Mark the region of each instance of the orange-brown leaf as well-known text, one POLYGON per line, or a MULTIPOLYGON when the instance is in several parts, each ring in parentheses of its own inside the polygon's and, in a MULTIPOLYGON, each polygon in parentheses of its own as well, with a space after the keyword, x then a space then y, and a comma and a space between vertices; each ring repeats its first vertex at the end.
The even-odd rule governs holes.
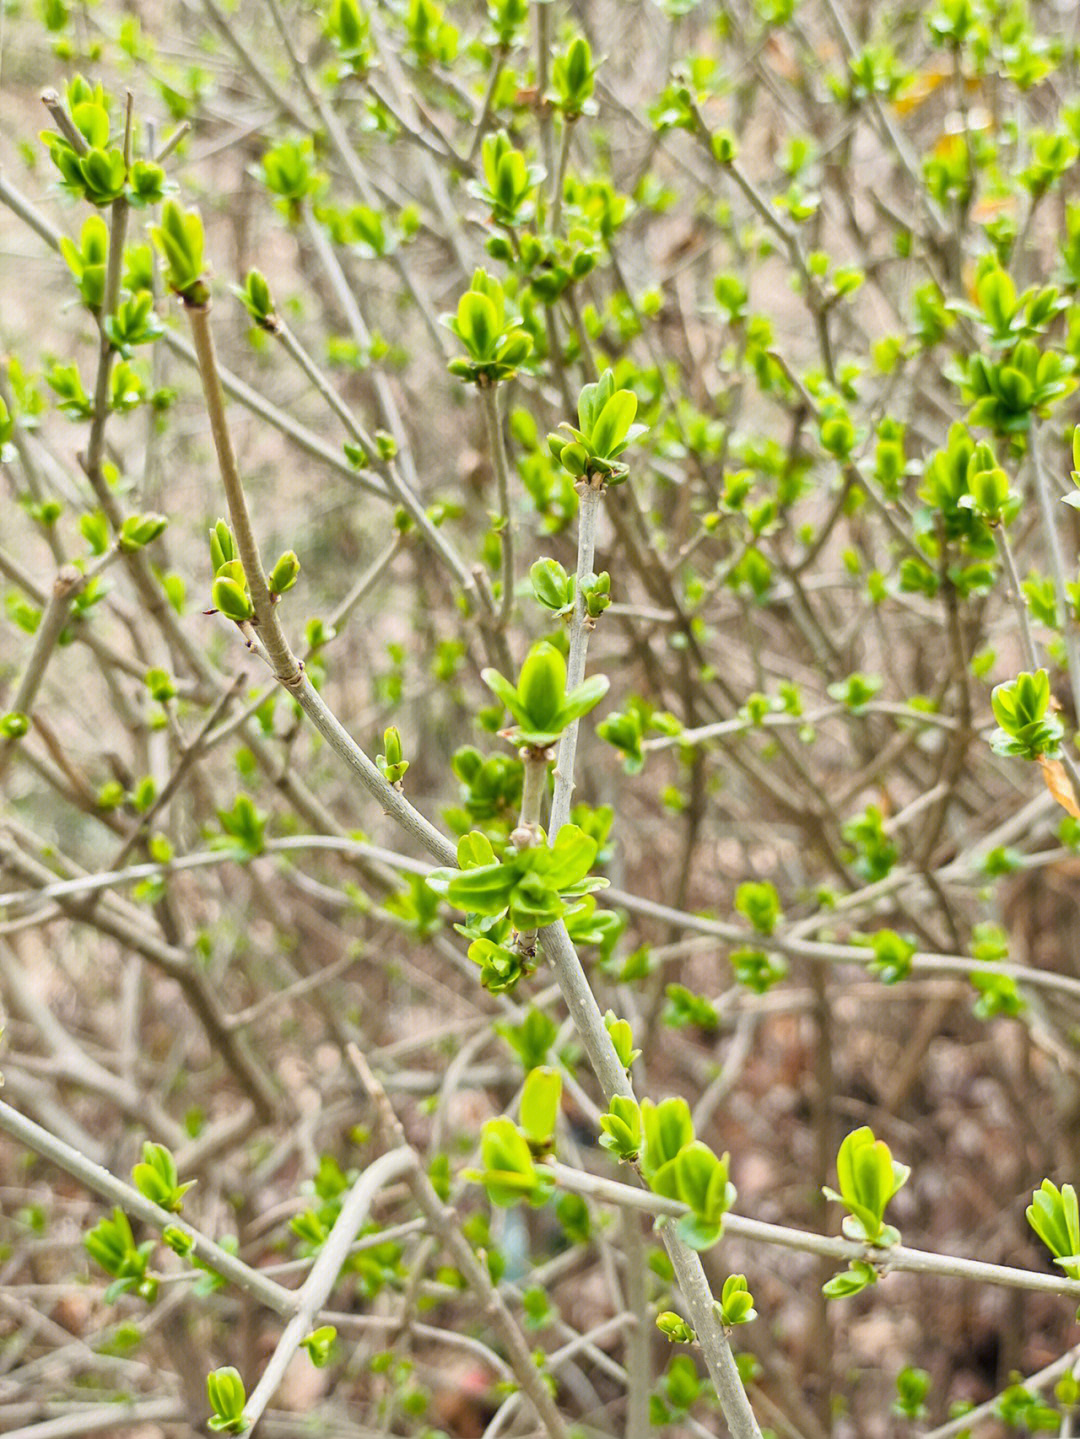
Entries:
POLYGON ((1075 790, 1062 762, 1058 760, 1049 759, 1044 755, 1040 755, 1039 762, 1047 788, 1056 801, 1073 817, 1080 819, 1080 805, 1077 801, 1075 790))

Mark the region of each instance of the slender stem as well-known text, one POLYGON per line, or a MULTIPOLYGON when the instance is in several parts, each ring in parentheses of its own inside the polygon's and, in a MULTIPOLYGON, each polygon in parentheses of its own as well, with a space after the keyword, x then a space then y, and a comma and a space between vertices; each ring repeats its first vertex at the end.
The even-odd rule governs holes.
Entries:
POLYGON ((210 21, 236 53, 248 73, 271 102, 296 125, 307 132, 312 126, 307 117, 294 103, 286 89, 282 87, 262 68, 251 49, 241 37, 240 27, 233 24, 231 19, 215 0, 203 0, 203 6, 210 21))
POLYGON ((283 1316, 295 1313, 296 1294, 268 1279, 221 1248, 182 1217, 163 1210, 105 1169, 4 1102, 0 1101, 0 1129, 12 1139, 55 1164, 90 1190, 161 1233, 167 1227, 177 1227, 192 1240, 192 1253, 216 1272, 273 1311, 283 1316))
POLYGON ((564 117, 557 168, 552 180, 551 204, 552 202, 551 231, 557 234, 560 230, 564 182, 568 164, 575 117, 564 117))
MULTIPOLYGON (((27 1426, 8 1431, 8 1439, 83 1439, 86 1435, 102 1430, 118 1431, 120 1427, 144 1429, 147 1425, 154 1426, 185 1422, 190 1417, 183 1399, 177 1398, 148 1399, 120 1404, 114 1402, 95 1406, 80 1405, 74 1412, 34 1422, 27 1426)), ((40 1407, 36 1402, 33 1407, 36 1411, 40 1407)))
MULTIPOLYGON (((391 499, 385 483, 370 470, 357 468, 348 461, 340 447, 330 446, 322 437, 296 421, 279 405, 274 404, 219 364, 218 371, 221 384, 226 393, 263 421, 290 439, 303 452, 325 464, 357 487, 386 501, 391 499)), ((198 358, 194 349, 182 335, 171 329, 167 329, 161 338, 167 346, 187 362, 198 367, 198 358)))
MULTIPOLYGON (((46 606, 34 636, 34 643, 23 674, 9 706, 10 711, 28 716, 44 677, 47 666, 61 635, 72 601, 86 582, 86 577, 71 565, 64 565, 57 574, 46 606)), ((5 738, 0 744, 0 778, 6 771, 18 742, 16 738, 5 738)))
POLYGON ((496 46, 493 60, 479 115, 473 129, 473 135, 467 158, 470 164, 475 163, 490 122, 495 94, 504 69, 508 53, 507 47, 501 44, 496 46))
POLYGON ((118 869, 134 849, 141 835, 147 832, 180 788, 191 769, 208 745, 208 740, 214 728, 245 684, 247 679, 246 672, 241 672, 224 692, 204 720, 190 742, 182 750, 179 758, 169 778, 148 810, 145 811, 113 860, 112 869, 118 869))
POLYGON ((288 689, 293 690, 302 682, 302 671, 288 644, 276 615, 244 491, 225 411, 225 401, 218 371, 210 315, 210 305, 186 305, 207 411, 232 527, 254 608, 258 632, 276 676, 288 689))
MULTIPOLYGON (((609 902, 628 911, 678 926, 689 931, 713 935, 731 944, 746 944, 747 930, 736 925, 693 914, 631 894, 613 887, 605 892, 609 902)), ((866 964, 868 951, 857 945, 811 941, 778 932, 769 936, 768 948, 789 957, 810 959, 831 964, 866 964)), ((1080 979, 1028 966, 1000 962, 994 972, 1009 976, 1028 986, 1080 997, 1080 979)), ((911 957, 912 968, 927 973, 966 975, 982 972, 986 967, 984 962, 956 955, 917 951, 911 957)), ((1052 807, 1053 801, 1046 796, 1039 796, 1039 803, 1052 807)))
POLYGON ((519 825, 514 834, 515 848, 522 849, 535 842, 542 820, 542 806, 546 788, 547 768, 551 757, 549 749, 525 747, 519 752, 523 763, 523 786, 519 825))
MULTIPOLYGON (((519 751, 523 764, 523 787, 519 821, 510 838, 517 850, 523 850, 536 844, 540 838, 543 802, 546 792, 547 772, 551 757, 550 748, 535 748, 526 746, 519 751)), ((535 956, 537 937, 536 928, 517 933, 515 944, 517 950, 529 960, 535 956)))
MULTIPOLYGON (((1000 1396, 995 1396, 952 1420, 921 1435, 919 1439, 951 1439, 973 1429, 986 1419, 1000 1419, 1000 1396)), ((1054 1381, 1071 1371, 1075 1372, 1074 1366, 1080 1364, 1080 1345, 1077 1345, 1035 1374, 1025 1377, 1023 1381, 1025 1389, 1038 1392, 1045 1389, 1054 1381)))
MULTIPOLYGON (((472 1291, 481 1302, 486 1324, 498 1333, 505 1348, 506 1356, 522 1389, 531 1402, 550 1439, 567 1439, 567 1428, 553 1396, 505 1302, 462 1231, 459 1218, 439 1197, 423 1169, 417 1163, 406 1175, 412 1196, 427 1220, 431 1230, 441 1241, 472 1291)), ((358 1048, 351 1043, 347 1049, 349 1060, 362 1084, 377 1104, 385 1129, 400 1142, 404 1140, 404 1133, 385 1091, 358 1048)))
MULTIPOLYGON (((417 477, 404 425, 389 382, 377 366, 373 371, 373 383, 384 419, 398 446, 401 473, 396 464, 388 464, 383 472, 387 487, 394 498, 405 507, 431 547, 440 557, 463 588, 470 589, 467 570, 445 536, 433 524, 414 489, 417 477)), ((307 214, 305 228, 320 261, 330 280, 357 343, 365 350, 371 345, 371 335, 333 247, 320 224, 307 214)), ((356 438, 369 454, 369 461, 377 455, 374 444, 352 420, 351 427, 356 438)))
MULTIPOLYGON (((643 751, 651 751, 696 744, 749 732, 757 728, 783 728, 813 726, 827 719, 851 713, 843 704, 833 704, 799 715, 783 712, 771 712, 754 721, 743 716, 682 730, 675 735, 650 737, 642 742, 643 751)), ((886 701, 871 701, 860 712, 864 714, 885 714, 914 725, 919 723, 949 731, 960 729, 958 720, 948 715, 914 709, 910 706, 886 701)))
POLYGON ((626 1260, 626 1292, 631 1321, 626 1338, 627 1402, 626 1425, 626 1439, 646 1439, 650 1432, 649 1397, 653 1382, 651 1316, 646 1285, 647 1259, 640 1218, 636 1212, 626 1211, 622 1215, 620 1228, 626 1260))
POLYGON ((48 88, 41 94, 41 100, 52 117, 58 129, 79 156, 88 153, 89 146, 85 138, 75 125, 68 113, 58 92, 52 88, 48 88))
POLYGON ((419 1164, 412 1147, 402 1145, 379 1156, 364 1169, 346 1197, 339 1215, 295 1301, 294 1311, 255 1389, 245 1404, 244 1414, 253 1430, 280 1384, 288 1366, 327 1300, 349 1255, 350 1249, 378 1193, 395 1179, 406 1175, 419 1164))
MULTIPOLYGON (((1057 521, 1055 502, 1061 498, 1052 494, 1049 478, 1046 473, 1039 450, 1039 428, 1033 417, 1029 439, 1035 478, 1035 486, 1043 528, 1047 539, 1057 610, 1060 618, 1067 659, 1067 676, 1072 694, 1075 714, 1080 715, 1080 632, 1073 614, 1065 576, 1065 562, 1057 521)), ((1080 797, 1080 769, 1070 747, 1061 750, 1061 761, 1069 777, 1075 795, 1080 797)))
POLYGON ((374 440, 361 425, 344 401, 287 324, 278 317, 272 326, 272 332, 310 380, 328 405, 338 417, 350 435, 366 452, 369 463, 375 464, 378 459, 377 447, 374 440))
POLYGON ((716 1311, 715 1303, 699 1255, 678 1239, 672 1226, 665 1224, 662 1236, 708 1368, 732 1439, 761 1439, 761 1432, 744 1387, 723 1325, 716 1311))
MULTIPOLYGON (((221 851, 198 851, 161 864, 153 862, 56 881, 49 875, 39 886, 0 894, 0 908, 10 911, 180 872, 231 863, 230 855, 221 851)), ((405 873, 424 875, 431 871, 430 863, 340 834, 309 834, 267 840, 267 854, 324 850, 387 865, 405 873)), ((606 892, 612 903, 634 913, 735 945, 746 943, 747 931, 740 926, 683 911, 613 888, 606 892)), ((788 956, 829 964, 866 965, 868 952, 863 945, 815 942, 801 937, 800 926, 792 926, 788 932, 778 931, 769 937, 769 948, 788 956)), ((1030 987, 1080 998, 1080 978, 1016 964, 998 964, 998 971, 1030 987)), ((911 957, 912 968, 923 973, 961 976, 982 971, 986 963, 960 955, 917 951, 911 957)), ((900 887, 899 881, 916 879, 914 875, 899 875, 852 897, 868 904, 900 887)), ((456 862, 452 845, 435 831, 439 847, 428 846, 442 865, 456 862)), ((1042 794, 1019 815, 1028 824, 1034 814, 1054 807, 1050 795, 1042 794)), ((1037 858, 1056 864, 1069 853, 1063 849, 1042 852, 1037 858)), ((1002 827, 991 836, 1006 841, 1015 826, 1002 827)), ((414 828, 406 819, 399 821, 419 837, 425 832, 414 828)), ((549 942, 558 949, 561 941, 549 930, 549 942)), ((38 918, 43 922, 50 913, 44 909, 38 918)), ((612 1092, 631 1093, 628 1087, 612 1092)), ((586 1009, 579 1009, 585 1023, 586 1009)))
POLYGON ((322 736, 380 805, 442 865, 456 865, 456 847, 431 824, 404 796, 385 780, 375 765, 343 727, 318 693, 304 675, 299 689, 290 691, 322 736))
MULTIPOLYGON (((593 571, 597 520, 602 490, 588 484, 581 490, 578 523, 578 548, 573 615, 571 621, 567 677, 567 692, 583 683, 590 628, 583 593, 585 580, 593 571)), ((555 784, 549 829, 549 841, 554 842, 561 828, 569 819, 574 783, 574 773, 579 722, 575 720, 561 735, 556 755, 555 784)))
MULTIPOLYGON (((358 470, 349 463, 340 450, 329 445, 318 435, 292 418, 280 405, 273 404, 225 368, 219 366, 219 377, 226 392, 262 420, 292 440, 301 450, 324 463, 359 487, 388 499, 384 485, 368 471, 358 470)), ((0 171, 0 201, 15 214, 47 244, 55 251, 63 234, 13 186, 0 171)), ((194 349, 177 330, 167 328, 161 338, 168 348, 192 365, 198 365, 194 349)))
POLYGON ((105 428, 110 412, 110 379, 115 352, 102 323, 116 310, 121 286, 124 247, 129 209, 127 201, 121 196, 110 206, 109 237, 103 299, 99 319, 101 323, 98 360, 90 434, 84 467, 96 497, 114 529, 118 530, 123 519, 119 504, 107 483, 102 468, 105 449, 105 428))
MULTIPOLYGON (((277 1089, 259 1063, 231 1031, 221 1008, 217 989, 201 965, 196 965, 185 950, 159 940, 147 925, 144 913, 112 897, 89 913, 68 899, 60 899, 62 908, 95 929, 140 954, 180 985, 190 1006, 205 1029, 209 1043, 231 1069, 250 1096, 262 1121, 268 1122, 281 1112, 281 1100, 277 1089)), ((53 872, 17 846, 13 837, 19 835, 21 842, 43 848, 38 840, 9 817, 0 836, 0 856, 5 864, 30 883, 47 884, 55 878, 53 872)), ((48 847, 52 863, 63 863, 70 875, 72 867, 54 846, 48 847)))
POLYGON ((533 8, 535 22, 536 84, 542 157, 545 169, 550 176, 552 172, 554 156, 553 138, 553 117, 551 107, 546 98, 549 80, 549 66, 551 47, 551 26, 548 0, 534 0, 533 8))
MULTIPOLYGON (((354 584, 328 618, 327 627, 330 637, 326 642, 327 646, 337 638, 352 613, 379 580, 401 548, 402 534, 395 529, 394 535, 354 584)), ((212 749, 252 719, 276 687, 272 684, 258 692, 239 713, 207 736, 206 749, 212 749)), ((309 646, 303 657, 305 661, 315 652, 309 646)))
POLYGON ((154 155, 154 163, 161 165, 176 149, 191 130, 191 123, 185 119, 171 133, 154 155))
MULTIPOLYGON (((733 1439, 760 1439, 760 1430, 738 1375, 727 1337, 713 1310, 713 1298, 699 1255, 682 1242, 673 1229, 665 1230, 663 1239, 701 1343, 702 1352, 733 1439)), ((552 964, 555 976, 592 1066, 607 1099, 616 1094, 632 1096, 632 1085, 618 1058, 591 987, 562 921, 541 931, 541 943, 552 964)))
MULTIPOLYGON (((773 1224, 730 1213, 724 1216, 724 1232, 732 1237, 829 1258, 845 1265, 856 1258, 874 1263, 883 1274, 893 1270, 974 1281, 1009 1288, 1080 1298, 1080 1280, 899 1246, 881 1250, 838 1237, 833 1237, 773 1224)), ((559 1186, 593 1199, 661 1217, 674 1218, 690 1213, 688 1205, 615 1180, 609 1180, 553 1161, 547 1164, 559 1186)))
MULTIPOLYGON (((917 159, 912 153, 906 138, 893 122, 888 107, 877 93, 871 92, 868 99, 884 135, 892 146, 899 161, 911 180, 920 202, 939 238, 946 234, 946 223, 937 204, 927 192, 917 159)), ((857 52, 856 43, 836 0, 824 0, 840 38, 841 46, 848 58, 853 58, 857 52)))
POLYGON ((1080 715, 1080 633, 1073 618, 1066 585, 1064 556, 1058 527, 1056 502, 1060 500, 1060 495, 1054 495, 1040 455, 1039 442, 1040 431, 1037 423, 1033 418, 1029 441, 1034 473, 1036 494, 1047 543, 1058 611, 1060 615, 1068 662, 1068 676, 1076 711, 1080 715))
MULTIPOLYGON (((276 0, 268 0, 269 8, 276 28, 289 57, 290 64, 298 82, 362 202, 371 206, 378 206, 378 198, 367 178, 364 165, 352 144, 334 106, 329 103, 314 82, 307 66, 302 62, 295 43, 292 30, 276 0)), ((447 354, 448 336, 441 330, 426 298, 414 281, 400 254, 396 252, 388 258, 417 307, 436 351, 447 354)), ((379 44, 381 60, 389 71, 397 71, 392 46, 379 44)), ((450 152, 447 144, 447 156, 461 169, 463 162, 450 152)), ((230 43, 236 44, 230 34, 230 43)))
POLYGON ((1031 672, 1040 668, 1031 631, 1029 615, 1011 547, 1003 524, 994 525, 993 532, 1009 583, 1009 598, 1017 618, 1025 664, 1031 672))
POLYGON ((497 622, 500 629, 505 629, 510 621, 514 597, 514 568, 513 527, 510 503, 509 469, 502 424, 500 392, 498 385, 485 385, 479 387, 489 447, 497 485, 499 512, 502 524, 499 532, 502 566, 502 585, 497 622))

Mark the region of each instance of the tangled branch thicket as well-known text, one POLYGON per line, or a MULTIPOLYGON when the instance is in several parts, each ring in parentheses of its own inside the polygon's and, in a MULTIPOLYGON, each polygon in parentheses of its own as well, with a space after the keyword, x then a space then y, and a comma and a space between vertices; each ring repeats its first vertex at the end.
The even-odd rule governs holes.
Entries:
POLYGON ((459 0, 166 0, 156 3, 0 3, 0 579, 0 1000, 0 1428, 23 1439, 91 1434, 598 1435, 773 1433, 786 1438, 1068 1428, 1080 1393, 1078 954, 1080 590, 1072 437, 1080 340, 1079 57, 1076 7, 1044 0, 944 0, 879 8, 860 0, 459 0))

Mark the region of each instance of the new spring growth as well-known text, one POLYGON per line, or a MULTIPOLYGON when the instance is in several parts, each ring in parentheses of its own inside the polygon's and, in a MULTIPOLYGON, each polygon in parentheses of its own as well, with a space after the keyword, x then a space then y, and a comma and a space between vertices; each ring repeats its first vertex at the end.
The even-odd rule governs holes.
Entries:
POLYGON ((532 1069, 526 1078, 520 1104, 520 1126, 534 1157, 541 1158, 551 1153, 554 1146, 555 1127, 561 1099, 562 1083, 560 1071, 543 1066, 532 1069))
POLYGON ((548 642, 540 642, 531 649, 521 668, 516 687, 496 670, 488 667, 481 672, 483 680, 502 702, 515 721, 515 726, 504 733, 515 742, 534 748, 546 748, 554 744, 569 725, 590 711, 609 689, 608 677, 597 675, 590 677, 568 694, 566 690, 567 666, 561 652, 548 642))
POLYGON ((237 1435, 246 1432, 250 1423, 243 1414, 246 1396, 241 1376, 235 1368, 227 1365, 212 1372, 207 1377, 207 1394, 213 1413, 207 1424, 212 1431, 237 1435))
POLYGON ((404 759, 399 729, 390 726, 384 733, 384 752, 376 756, 377 767, 389 784, 400 790, 404 775, 409 767, 409 762, 404 759))
POLYGON ((488 205, 493 223, 509 230, 528 223, 535 215, 535 188, 545 179, 546 173, 542 166, 528 162, 523 152, 515 149, 505 131, 486 136, 481 147, 482 179, 468 182, 468 191, 488 205))
POLYGON ((204 259, 204 232, 201 218, 197 210, 185 211, 175 200, 169 199, 162 208, 160 224, 151 228, 151 235, 167 264, 166 283, 189 307, 200 308, 206 306, 211 298, 204 259))
MULTIPOLYGON (((558 561, 548 556, 535 561, 530 570, 530 580, 534 597, 541 606, 561 618, 569 618, 573 615, 575 602, 576 576, 568 573, 558 561)), ((596 620, 610 604, 610 574, 606 571, 599 574, 591 573, 583 577, 582 594, 585 610, 586 624, 592 629, 596 620)))
POLYGON ((976 510, 989 525, 1008 524, 1014 519, 1022 503, 1021 496, 1010 489, 1008 476, 998 463, 992 445, 982 440, 976 446, 968 463, 967 476, 967 492, 956 501, 959 508, 976 510))
POLYGON ((600 1117, 601 1134, 599 1140, 600 1145, 616 1156, 620 1162, 633 1163, 638 1159, 643 1143, 642 1119, 639 1104, 632 1098, 616 1095, 611 1098, 610 1111, 600 1117))
POLYGON ((1051 697, 1049 676, 1046 670, 1040 669, 1032 673, 1025 672, 1018 675, 1015 680, 997 685, 991 693, 991 705, 999 726, 990 737, 991 747, 996 754, 1035 760, 1043 756, 1054 758, 1058 755, 1064 727, 1051 710, 1051 697))
POLYGON ((1074 508, 1080 508, 1080 424, 1074 427, 1072 438, 1072 465, 1071 478, 1076 489, 1064 497, 1062 502, 1074 508))
POLYGON ((734 1326, 751 1322, 758 1316, 753 1306, 753 1297, 748 1289, 745 1275, 733 1274, 726 1279, 723 1286, 720 1301, 714 1304, 714 1310, 721 1323, 728 1329, 734 1326))
POLYGON ((289 549, 278 558, 267 580, 268 588, 272 597, 276 599, 294 586, 299 575, 301 566, 295 551, 289 549))
POLYGON ((167 517, 154 511, 127 517, 122 523, 118 537, 118 547, 122 552, 129 553, 136 551, 151 543, 162 534, 168 524, 167 517))
POLYGON ((696 1343, 697 1337, 693 1328, 679 1315, 673 1311, 664 1311, 656 1316, 656 1326, 670 1343, 677 1343, 690 1344, 696 1343))
POLYGON ((586 385, 580 393, 578 404, 579 429, 564 421, 547 439, 549 450, 568 473, 593 485, 616 484, 626 479, 629 467, 616 459, 628 446, 647 432, 647 426, 634 424, 638 399, 631 390, 616 389, 613 371, 607 370, 595 384, 586 385))
POLYGON ((231 563, 241 570, 238 578, 231 572, 232 566, 226 566, 226 572, 220 573, 213 583, 211 594, 213 607, 227 618, 238 624, 249 622, 254 618, 255 610, 243 577, 242 568, 237 561, 231 563))
POLYGON ((620 1062, 625 1070, 629 1071, 635 1059, 640 1056, 641 1050, 633 1046, 633 1032, 629 1022, 625 1019, 617 1017, 609 1008, 604 1015, 604 1023, 620 1062))
POLYGON ((592 99, 597 69, 588 41, 579 35, 571 42, 565 54, 556 55, 552 64, 552 86, 545 98, 552 106, 560 111, 568 122, 583 116, 597 114, 596 102, 592 99))
POLYGON ((488 1121, 482 1128, 481 1146, 482 1171, 470 1170, 464 1172, 465 1179, 483 1185, 491 1202, 500 1207, 511 1207, 526 1199, 533 1206, 543 1205, 550 1198, 554 1188, 554 1179, 547 1171, 536 1166, 527 1137, 508 1117, 488 1121))
POLYGON ((683 1202, 691 1211, 679 1219, 676 1227, 680 1238, 694 1249, 703 1250, 716 1243, 721 1236, 723 1216, 735 1201, 736 1191, 729 1179, 729 1154, 717 1157, 707 1145, 696 1139, 689 1107, 684 1099, 677 1097, 663 1101, 659 1106, 646 1098, 640 1106, 643 1145, 640 1164, 641 1172, 654 1193, 683 1202))
POLYGON ((489 386, 510 378, 531 353, 533 346, 532 336, 522 327, 520 317, 507 309, 507 300, 502 284, 481 269, 476 269, 470 289, 460 297, 455 315, 442 315, 441 322, 451 329, 468 352, 451 360, 448 366, 451 373, 464 380, 482 387, 489 386))
POLYGON ((142 1148, 142 1162, 135 1165, 132 1171, 132 1180, 138 1190, 147 1198, 161 1208, 174 1213, 181 1213, 183 1197, 195 1182, 179 1183, 176 1165, 172 1154, 166 1146, 146 1141, 142 1148))
POLYGON ((280 328, 280 322, 277 316, 268 284, 263 274, 255 268, 248 272, 243 285, 230 287, 234 295, 241 301, 255 325, 270 333, 276 333, 280 328))
MULTIPOLYGON (((211 559, 215 576, 212 587, 212 607, 237 624, 249 623, 254 618, 255 612, 243 566, 239 558, 234 538, 227 522, 220 517, 209 532, 211 559)), ((268 579, 268 589, 274 600, 294 585, 300 570, 299 560, 293 551, 286 551, 277 561, 268 579)))
MULTIPOLYGON (((577 899, 607 885, 607 879, 588 875, 598 849, 597 841, 573 824, 563 825, 553 845, 531 845, 519 851, 509 851, 500 862, 486 836, 476 830, 460 839, 457 850, 458 868, 436 869, 427 875, 427 886, 472 917, 498 917, 507 913, 513 926, 523 933, 553 923, 567 914, 566 897, 577 899)), ((484 934, 492 933, 492 925, 483 925, 484 934)))
POLYGON ((374 51, 370 34, 370 22, 360 7, 357 0, 332 0, 326 17, 325 31, 344 65, 355 75, 363 77, 374 62, 374 51))
POLYGON ((131 1292, 135 1293, 147 1303, 152 1303, 157 1296, 158 1278, 148 1272, 149 1261, 155 1246, 154 1240, 147 1240, 136 1246, 129 1221, 121 1209, 114 1208, 111 1218, 104 1218, 83 1237, 83 1244, 88 1254, 114 1281, 105 1291, 105 1303, 114 1303, 121 1295, 131 1292))
POLYGON ((519 47, 523 42, 523 32, 528 21, 530 8, 528 0, 490 0, 487 7, 489 28, 484 35, 484 43, 509 50, 519 47))
MULTIPOLYGON (((112 136, 109 109, 111 98, 100 84, 91 87, 82 76, 76 75, 68 85, 66 97, 73 135, 81 136, 83 144, 77 145, 65 135, 49 132, 41 136, 60 175, 64 190, 100 208, 108 206, 123 196, 130 205, 139 208, 160 204, 165 192, 165 171, 153 161, 138 160, 129 166, 123 149, 124 135, 112 136)), ((47 92, 44 97, 58 107, 61 103, 55 92, 47 92)))
POLYGON ((876 1139, 871 1129, 865 1126, 847 1135, 841 1144, 837 1158, 839 1192, 823 1186, 825 1196, 844 1205, 849 1212, 842 1222, 843 1231, 848 1238, 878 1247, 892 1247, 899 1243, 900 1234, 893 1226, 885 1224, 883 1216, 888 1202, 906 1182, 911 1168, 894 1160, 886 1143, 876 1139))
POLYGON ((227 564, 237 559, 237 551, 231 530, 225 519, 219 518, 209 533, 211 558, 215 576, 219 574, 227 564))
POLYGON ((286 139, 266 152, 257 173, 270 193, 277 196, 276 207, 292 226, 298 224, 302 216, 305 200, 318 194, 325 187, 326 177, 315 167, 315 152, 313 140, 309 137, 301 140, 286 139))
MULTIPOLYGON (((888 1145, 874 1137, 871 1129, 863 1127, 848 1135, 841 1144, 837 1159, 840 1193, 823 1186, 824 1195, 843 1204, 850 1210, 842 1225, 846 1237, 877 1248, 888 1248, 899 1244, 900 1234, 896 1228, 884 1223, 883 1216, 888 1202, 909 1177, 910 1168, 893 1160, 888 1145)), ((857 1258, 847 1268, 822 1285, 822 1294, 831 1299, 850 1297, 877 1282, 878 1274, 874 1264, 857 1258)))
POLYGON ((100 310, 104 297, 106 264, 108 252, 108 226, 102 217, 96 213, 87 217, 81 228, 78 246, 69 236, 61 236, 59 243, 60 250, 75 280, 84 305, 94 313, 100 310))
POLYGON ((1044 1179, 1039 1189, 1034 1192, 1032 1204, 1026 1209, 1026 1216, 1031 1227, 1047 1246, 1067 1276, 1072 1279, 1080 1279, 1080 1219, 1076 1192, 1073 1185, 1066 1183, 1059 1189, 1050 1179, 1044 1179))
POLYGON ((317 1368, 325 1367, 333 1356, 337 1335, 337 1329, 331 1325, 325 1325, 311 1332, 301 1340, 301 1346, 306 1350, 313 1365, 317 1368))

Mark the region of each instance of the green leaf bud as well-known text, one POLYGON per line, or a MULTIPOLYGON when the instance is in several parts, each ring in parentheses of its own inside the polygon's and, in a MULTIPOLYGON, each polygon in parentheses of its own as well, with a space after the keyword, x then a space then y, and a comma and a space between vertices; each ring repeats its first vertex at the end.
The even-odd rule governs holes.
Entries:
POLYGON ((214 607, 229 619, 237 623, 249 621, 254 617, 254 608, 250 596, 245 588, 232 578, 223 575, 215 579, 212 588, 212 600, 214 607))
POLYGON ((616 453, 629 431, 637 411, 637 397, 631 390, 619 390, 609 398, 591 429, 590 443, 593 453, 602 458, 607 458, 616 453))
POLYGON ((533 647, 522 666, 518 682, 518 696, 528 729, 538 732, 548 731, 558 715, 566 696, 566 663, 560 651, 547 642, 542 642, 533 647))
POLYGON ((696 1334, 692 1327, 674 1311, 665 1311, 658 1315, 655 1322, 657 1327, 670 1343, 680 1343, 691 1344, 696 1342, 696 1334))
POLYGON ((301 566, 295 551, 289 550, 281 555, 274 566, 268 579, 268 587, 271 593, 275 595, 283 594, 295 585, 299 574, 301 566))
POLYGON ((538 1067, 531 1070, 526 1078, 521 1100, 520 1113, 521 1127, 534 1154, 546 1153, 552 1146, 562 1089, 562 1079, 558 1070, 548 1067, 538 1067))
POLYGON ((260 327, 269 331, 276 331, 279 327, 274 305, 268 283, 264 275, 258 269, 253 269, 248 272, 242 287, 233 287, 233 292, 245 307, 254 322, 260 327))
POLYGON ((409 761, 404 760, 400 734, 396 727, 388 727, 384 733, 384 752, 376 756, 376 764, 388 783, 400 787, 401 781, 409 766, 409 761))
POLYGON ((151 234, 167 263, 167 283, 187 304, 198 307, 206 304, 209 299, 209 288, 204 279, 204 233, 201 219, 197 210, 186 211, 174 200, 169 199, 162 208, 161 223, 152 229, 151 234))
POLYGON ((120 549, 126 553, 133 552, 146 546, 162 534, 168 523, 167 517, 158 513, 150 512, 145 514, 130 516, 123 521, 118 540, 120 549))
POLYGON ((237 1370, 230 1366, 225 1366, 210 1373, 207 1377, 207 1392, 210 1404, 214 1412, 209 1421, 209 1428, 214 1431, 241 1435, 249 1426, 249 1422, 244 1416, 243 1412, 246 1396, 242 1380, 237 1370))
POLYGON ((237 557, 235 542, 229 525, 224 519, 219 518, 209 533, 211 557, 215 575, 219 573, 223 566, 237 557))
POLYGON ((544 607, 557 613, 562 612, 573 602, 574 581, 559 562, 551 558, 546 557, 535 561, 530 570, 530 579, 534 597, 544 607))
POLYGON ((20 711, 9 711, 0 716, 0 737, 10 740, 18 739, 26 735, 29 731, 30 723, 28 716, 20 711))
POLYGON ((329 1363, 337 1336, 337 1329, 331 1325, 325 1325, 310 1333, 301 1340, 301 1347, 306 1349, 313 1365, 317 1368, 325 1367, 329 1363))
POLYGON ((636 1058, 640 1055, 641 1051, 633 1047, 633 1032, 631 1026, 627 1020, 616 1016, 612 1010, 608 1010, 604 1016, 605 1025, 621 1065, 628 1071, 636 1058))

